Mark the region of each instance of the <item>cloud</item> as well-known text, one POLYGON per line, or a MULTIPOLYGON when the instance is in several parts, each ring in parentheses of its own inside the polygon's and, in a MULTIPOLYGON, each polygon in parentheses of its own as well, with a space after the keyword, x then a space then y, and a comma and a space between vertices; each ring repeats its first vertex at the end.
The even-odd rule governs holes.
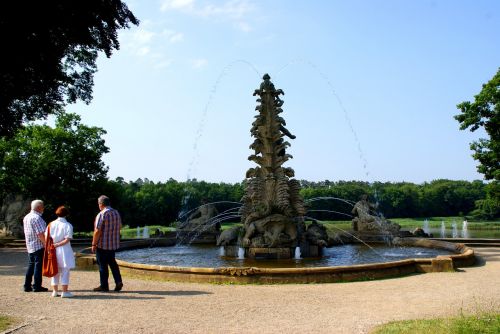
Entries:
POLYGON ((195 0, 164 0, 160 7, 161 12, 170 11, 180 11, 187 14, 207 18, 211 18, 219 20, 227 20, 235 22, 234 26, 242 31, 247 32, 253 30, 249 23, 243 19, 256 9, 255 5, 247 0, 230 0, 220 4, 205 3, 203 4, 195 4, 195 0))
POLYGON ((166 29, 162 31, 162 36, 166 37, 169 42, 172 43, 176 43, 184 40, 184 34, 180 32, 176 32, 176 31, 166 29))
POLYGON ((161 11, 165 11, 175 9, 189 9, 193 7, 194 0, 164 0, 161 5, 160 8, 161 11))
POLYGON ((146 47, 142 47, 138 48, 136 54, 140 56, 144 56, 148 54, 149 54, 150 50, 150 48, 145 46, 146 47))
POLYGON ((199 69, 207 65, 209 60, 201 58, 199 59, 193 59, 191 62, 193 70, 194 69, 199 69))

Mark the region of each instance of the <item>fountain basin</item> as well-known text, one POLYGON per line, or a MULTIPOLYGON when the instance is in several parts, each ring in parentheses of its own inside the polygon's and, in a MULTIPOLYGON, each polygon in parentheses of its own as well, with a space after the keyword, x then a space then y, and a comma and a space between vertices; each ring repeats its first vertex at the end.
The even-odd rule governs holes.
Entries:
MULTIPOLYGON (((134 276, 155 278, 173 281, 207 283, 261 284, 306 283, 325 283, 380 279, 407 275, 415 273, 443 272, 452 271, 456 268, 473 265, 475 261, 474 250, 462 244, 456 244, 442 241, 414 238, 403 238, 394 241, 404 247, 422 247, 446 250, 453 253, 449 255, 441 255, 431 258, 413 258, 402 260, 379 263, 333 266, 304 267, 300 268, 270 268, 254 266, 232 267, 198 267, 176 266, 135 263, 121 260, 117 260, 122 272, 134 276)), ((85 249, 77 255, 77 267, 83 269, 97 269, 95 256, 90 253, 90 249, 85 249)), ((131 244, 123 243, 121 250, 141 247, 150 247, 153 240, 136 240, 131 244)))

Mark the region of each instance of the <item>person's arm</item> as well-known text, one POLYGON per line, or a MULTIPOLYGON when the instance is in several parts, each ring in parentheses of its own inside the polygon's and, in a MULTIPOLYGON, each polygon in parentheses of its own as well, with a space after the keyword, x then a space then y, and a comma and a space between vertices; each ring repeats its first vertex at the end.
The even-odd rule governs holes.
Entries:
POLYGON ((66 238, 61 241, 57 243, 54 243, 54 247, 60 247, 70 242, 71 239, 70 238, 66 238))
POLYGON ((45 236, 44 232, 37 234, 38 237, 45 246, 45 236))
POLYGON ((91 250, 94 254, 97 248, 97 244, 102 234, 102 231, 100 229, 96 228, 94 231, 91 250))

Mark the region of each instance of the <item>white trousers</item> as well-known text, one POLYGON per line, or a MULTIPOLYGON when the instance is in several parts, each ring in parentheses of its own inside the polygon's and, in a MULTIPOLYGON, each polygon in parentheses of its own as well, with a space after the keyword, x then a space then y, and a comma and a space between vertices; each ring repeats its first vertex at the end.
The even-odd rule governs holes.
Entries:
POLYGON ((63 285, 69 285, 70 268, 58 268, 58 274, 51 278, 51 284, 52 286, 56 286, 60 284, 63 285))

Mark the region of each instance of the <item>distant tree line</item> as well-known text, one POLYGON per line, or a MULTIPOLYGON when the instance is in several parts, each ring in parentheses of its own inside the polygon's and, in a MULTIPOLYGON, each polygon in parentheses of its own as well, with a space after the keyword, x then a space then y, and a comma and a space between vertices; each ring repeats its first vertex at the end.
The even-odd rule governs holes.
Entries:
MULTIPOLYGON (((122 177, 111 181, 107 176, 107 168, 102 161, 102 156, 109 151, 102 137, 105 133, 105 129, 83 125, 78 115, 61 113, 58 117, 54 127, 30 123, 21 129, 11 138, 0 138, 0 199, 3 203, 14 195, 22 195, 25 200, 40 198, 46 202, 46 220, 54 218, 53 211, 59 205, 68 205, 72 214, 70 220, 77 231, 88 231, 93 229, 93 220, 98 210, 96 199, 101 193, 110 196, 112 203, 122 214, 124 223, 132 227, 148 225, 169 225, 178 220, 187 217, 186 213, 200 205, 203 199, 212 202, 219 202, 216 207, 220 212, 237 207, 244 193, 245 181, 233 184, 225 183, 211 183, 194 179, 182 183, 170 178, 165 182, 154 182, 144 179, 126 182, 122 177)), ((312 182, 301 180, 302 194, 309 210, 308 216, 322 220, 350 219, 352 204, 363 194, 369 194, 371 202, 378 203, 378 210, 387 217, 421 217, 471 215, 481 219, 494 219, 500 216, 500 190, 497 182, 437 180, 424 184, 380 182, 371 183, 355 181, 332 181, 312 182)))

